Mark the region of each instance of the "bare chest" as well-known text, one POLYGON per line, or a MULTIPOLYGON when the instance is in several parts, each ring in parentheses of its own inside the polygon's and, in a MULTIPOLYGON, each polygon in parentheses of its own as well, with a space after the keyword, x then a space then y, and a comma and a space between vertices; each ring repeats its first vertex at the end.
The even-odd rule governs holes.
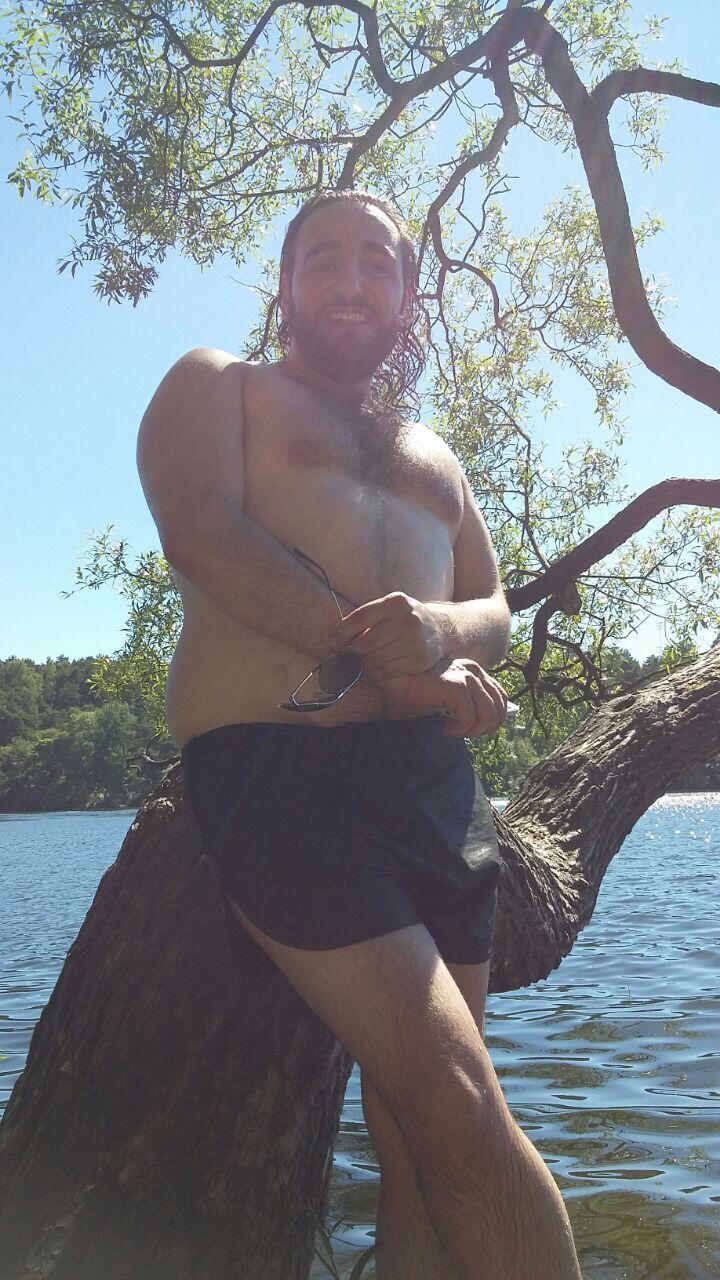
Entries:
POLYGON ((310 486, 328 476, 343 477, 359 490, 373 493, 376 497, 399 498, 425 510, 455 531, 462 517, 462 490, 459 474, 431 432, 422 426, 364 412, 334 412, 321 404, 311 403, 302 393, 294 403, 286 398, 267 397, 262 405, 251 406, 245 421, 245 450, 248 481, 254 472, 259 484, 271 477, 276 487, 310 486))

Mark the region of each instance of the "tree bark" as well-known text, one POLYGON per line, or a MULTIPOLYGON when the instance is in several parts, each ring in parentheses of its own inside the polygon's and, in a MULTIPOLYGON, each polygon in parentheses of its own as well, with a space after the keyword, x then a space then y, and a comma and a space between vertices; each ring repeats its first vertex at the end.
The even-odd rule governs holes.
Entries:
POLYGON ((489 990, 504 991, 526 986, 547 976, 570 950, 582 928, 590 921, 607 867, 638 820, 693 764, 708 760, 720 751, 720 642, 706 654, 671 675, 608 702, 588 718, 560 747, 540 762, 526 777, 518 794, 495 818, 504 865, 489 990))
MULTIPOLYGON (((26 1067, 15 1087, 0 1128, 0 1277, 9 1280, 306 1280, 312 1260, 315 1228, 325 1220, 333 1146, 352 1059, 282 977, 244 979, 237 972, 177 765, 142 806, 112 867, 107 871, 32 1038, 26 1067)), ((590 918, 605 871, 639 816, 690 766, 720 751, 720 644, 681 671, 605 705, 529 775, 520 793, 496 819, 504 860, 490 989, 509 990, 537 981, 556 967, 590 918)))
POLYGON ((137 813, 116 861, 107 871, 32 1037, 26 1067, 13 1090, 0 1129, 0 1277, 4 1280, 276 1280, 305 1280, 312 1260, 316 1223, 325 1221, 333 1145, 352 1060, 283 977, 243 980, 235 971, 199 838, 176 765, 137 813))

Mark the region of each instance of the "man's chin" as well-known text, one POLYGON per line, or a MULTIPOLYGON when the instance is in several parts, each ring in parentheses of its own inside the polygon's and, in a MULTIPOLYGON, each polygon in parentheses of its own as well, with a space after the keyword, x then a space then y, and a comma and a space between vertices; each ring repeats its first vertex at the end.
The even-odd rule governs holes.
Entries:
POLYGON ((305 363, 317 373, 343 384, 356 382, 371 378, 392 350, 392 346, 377 343, 358 349, 360 345, 356 337, 352 339, 345 335, 339 335, 335 341, 319 344, 302 343, 299 347, 300 353, 305 363))

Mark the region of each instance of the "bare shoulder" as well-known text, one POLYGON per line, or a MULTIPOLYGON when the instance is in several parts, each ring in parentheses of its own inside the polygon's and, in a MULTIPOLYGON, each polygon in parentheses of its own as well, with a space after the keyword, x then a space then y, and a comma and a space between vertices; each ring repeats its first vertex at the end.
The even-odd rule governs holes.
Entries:
POLYGON ((217 431, 225 424, 231 427, 241 426, 244 383, 249 365, 237 356, 217 348, 197 347, 183 354, 163 376, 148 405, 141 422, 139 440, 142 453, 146 443, 156 440, 164 449, 169 443, 168 432, 180 438, 184 431, 197 431, 201 426, 213 422, 217 431))
POLYGON ((180 368, 195 369, 201 371, 206 369, 220 371, 232 363, 243 363, 236 355, 214 347, 200 346, 189 351, 179 358, 173 368, 180 368))
POLYGON ((431 457, 447 477, 452 479, 461 486, 463 474, 461 466, 453 452, 443 438, 428 425, 421 422, 406 424, 413 429, 418 448, 431 457))
POLYGON ((249 365, 237 356, 222 350, 210 347, 197 347, 182 355, 170 368, 159 385, 156 396, 179 398, 190 395, 193 400, 198 396, 205 397, 215 389, 230 382, 236 383, 242 380, 249 365))
POLYGON ((243 508, 244 488, 242 377, 247 365, 237 357, 218 349, 203 347, 186 352, 166 373, 151 400, 140 424, 136 459, 142 487, 158 529, 163 549, 170 562, 196 537, 206 531, 213 511, 243 508))

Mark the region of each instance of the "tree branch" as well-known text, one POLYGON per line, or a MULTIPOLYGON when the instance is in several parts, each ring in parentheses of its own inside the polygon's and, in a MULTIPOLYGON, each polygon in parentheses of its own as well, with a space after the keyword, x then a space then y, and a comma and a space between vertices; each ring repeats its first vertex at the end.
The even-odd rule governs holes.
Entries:
POLYGON ((558 603, 555 598, 551 596, 540 605, 534 617, 531 647, 527 662, 523 665, 523 673, 530 688, 535 688, 541 665, 546 652, 548 636, 548 626, 550 618, 558 610, 558 603))
POLYGON ((599 82, 590 95, 590 101, 606 116, 617 98, 633 93, 649 92, 677 97, 704 105, 720 107, 720 85, 687 77, 676 73, 641 67, 631 69, 615 71, 599 82))
POLYGON ((397 83, 391 102, 351 149, 347 156, 338 184, 338 189, 347 189, 353 186, 355 168, 359 159, 378 141, 384 131, 399 115, 412 100, 420 97, 450 80, 460 71, 467 70, 480 59, 485 57, 500 61, 503 55, 507 56, 509 44, 513 37, 512 14, 504 11, 498 20, 482 35, 454 54, 407 82, 397 83))
POLYGON ((447 257, 442 242, 442 234, 439 213, 468 173, 482 165, 488 163, 498 155, 510 131, 520 120, 508 68, 507 50, 491 64, 491 76, 502 107, 502 115, 496 124, 489 142, 484 148, 467 156, 457 165, 448 181, 428 209, 417 263, 422 264, 428 233, 432 239, 436 255, 441 263, 447 270, 456 271, 462 269, 469 270, 482 279, 491 293, 495 325, 500 326, 500 301, 496 286, 490 277, 479 266, 447 257))
POLYGON ((514 17, 514 29, 525 41, 528 49, 540 57, 549 83, 562 102, 571 120, 596 210, 616 315, 619 323, 629 342, 645 365, 665 381, 720 413, 720 371, 702 362, 672 343, 660 326, 649 304, 642 277, 625 193, 607 120, 608 89, 596 100, 588 93, 573 67, 566 41, 538 11, 522 9, 514 17))
MULTIPOLYGON (((169 44, 183 54, 189 65, 198 68, 207 68, 229 66, 239 66, 247 57, 270 20, 278 9, 292 3, 294 0, 273 0, 260 18, 237 54, 228 57, 200 58, 194 55, 187 44, 165 16, 152 9, 148 10, 146 14, 137 14, 128 5, 122 4, 121 8, 131 20, 145 27, 151 18, 162 26, 169 44)), ((348 0, 348 7, 352 6, 352 0, 348 0)))
POLYGON ((359 0, 309 0, 300 0, 304 7, 310 10, 316 8, 342 8, 355 13, 362 21, 368 48, 362 52, 380 88, 391 98, 401 91, 402 85, 392 77, 383 58, 380 44, 376 10, 359 0))
POLYGON ((549 567, 546 572, 520 587, 507 589, 506 596, 512 613, 522 612, 552 595, 559 596, 582 574, 619 547, 663 510, 676 505, 690 505, 708 507, 720 507, 720 480, 709 480, 686 478, 670 478, 647 489, 598 530, 549 567))
POLYGON ((694 763, 709 759, 720 749, 720 646, 716 645, 708 654, 646 688, 613 699, 594 713, 559 747, 529 773, 521 790, 495 819, 503 860, 499 911, 493 948, 490 990, 501 991, 518 984, 518 963, 526 984, 547 976, 574 944, 578 933, 591 918, 604 873, 638 819, 694 763), (529 928, 522 904, 550 903, 542 929, 529 928), (507 963, 511 953, 516 964, 507 963))

